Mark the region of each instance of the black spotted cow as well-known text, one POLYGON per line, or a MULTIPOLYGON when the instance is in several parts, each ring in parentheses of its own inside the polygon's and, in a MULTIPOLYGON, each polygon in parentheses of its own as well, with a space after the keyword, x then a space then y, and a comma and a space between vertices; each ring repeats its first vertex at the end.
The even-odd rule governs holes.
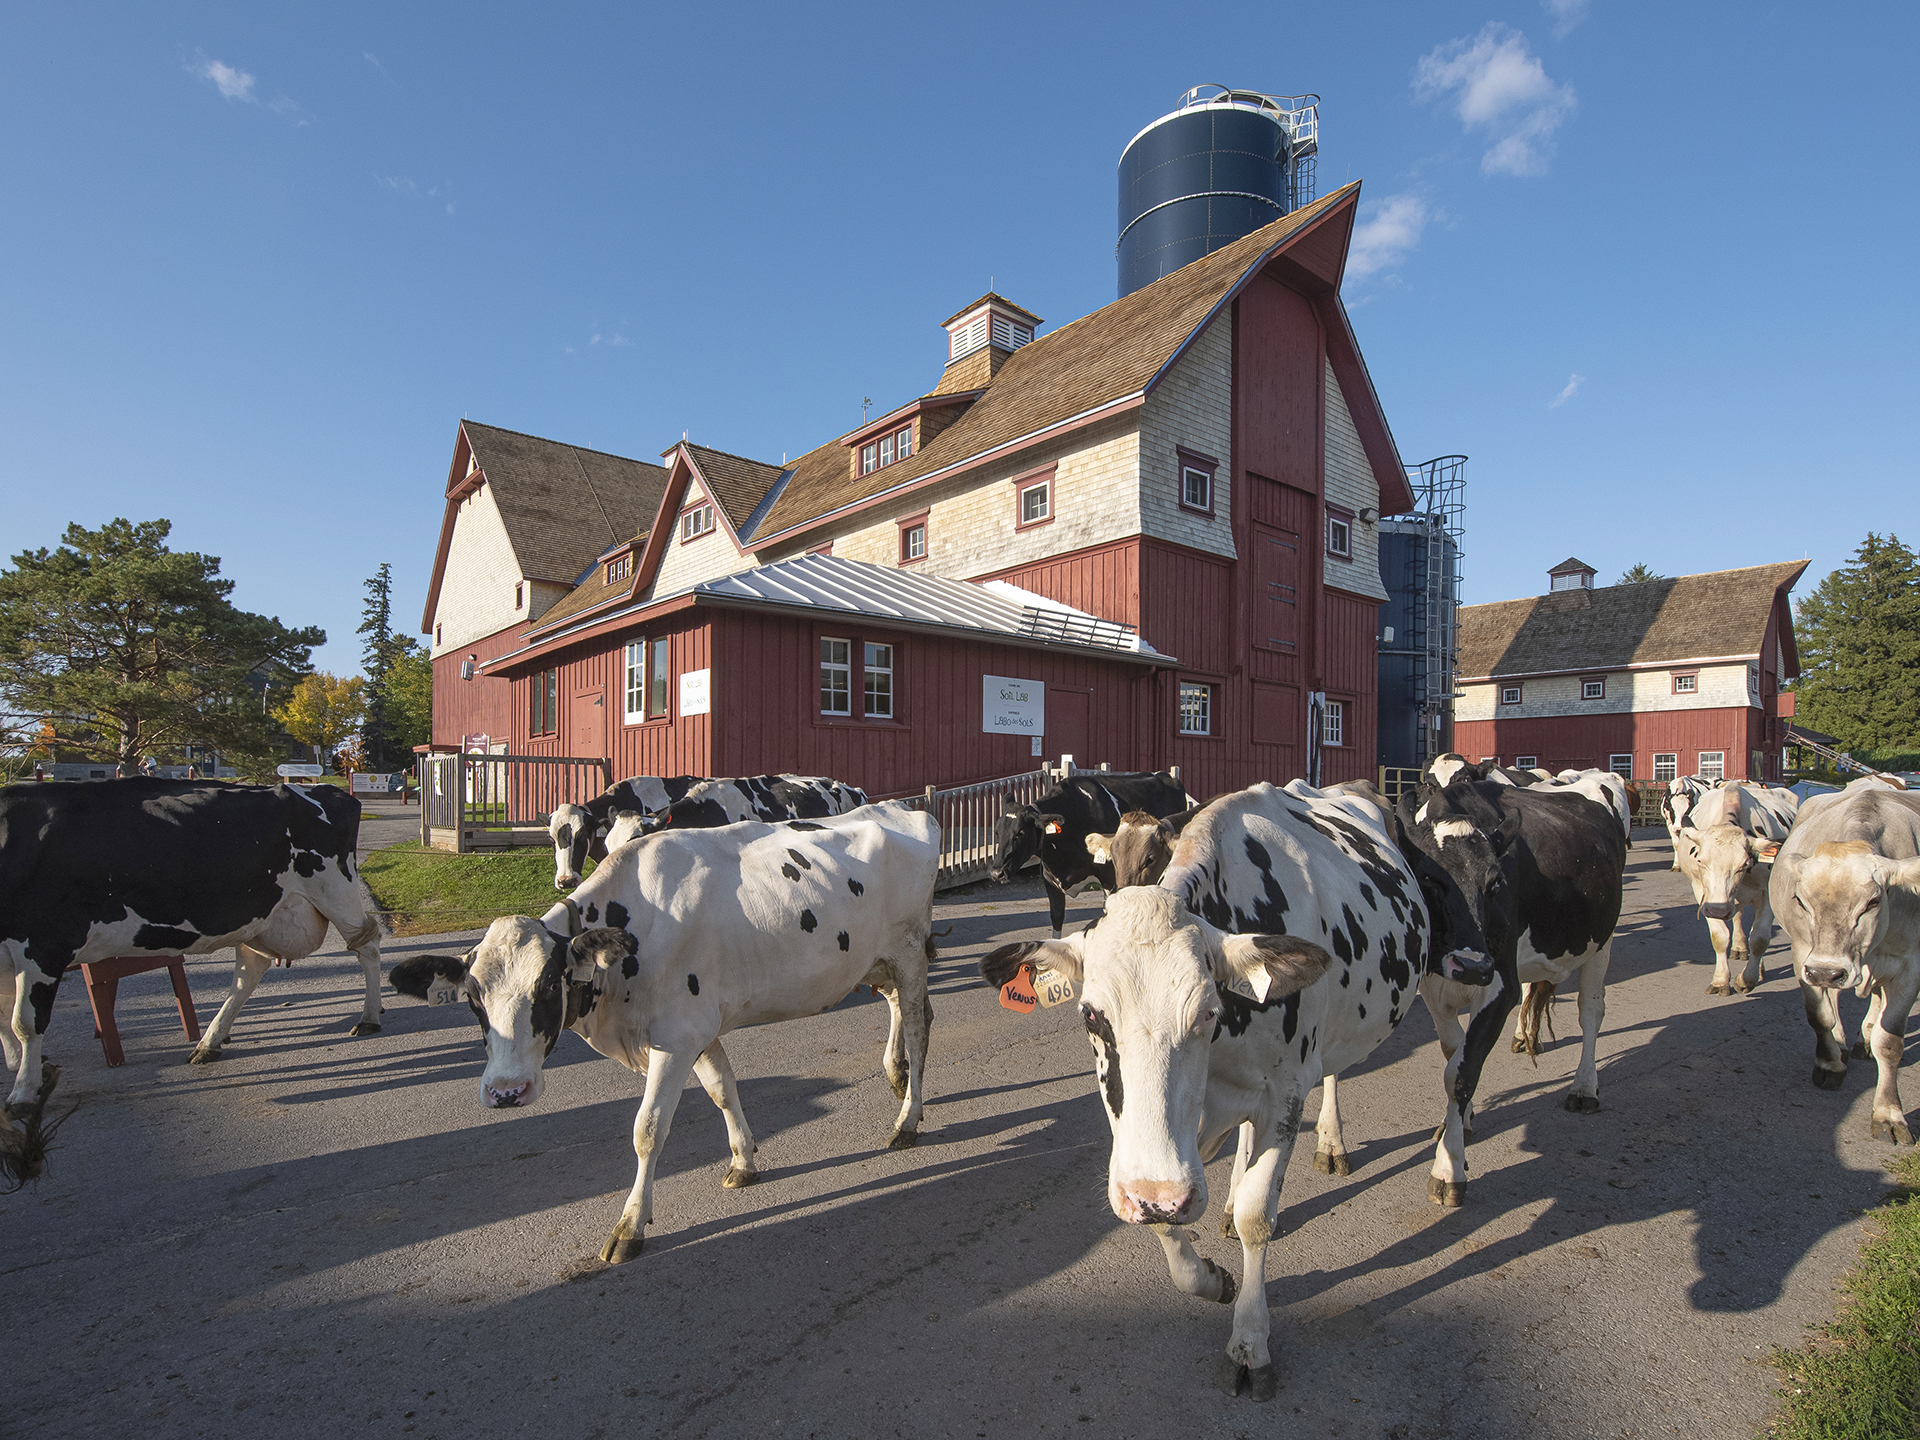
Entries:
POLYGON ((579 885, 587 859, 604 860, 608 847, 605 839, 617 813, 645 816, 662 810, 707 778, 686 775, 669 777, 639 776, 621 780, 585 804, 564 803, 554 808, 548 827, 555 851, 555 889, 569 891, 579 885))
POLYGON ((1271 1399, 1279 1383, 1271 1360, 1264 1269, 1266 1247, 1277 1226, 1280 1189, 1310 1089, 1367 1056, 1405 1018, 1429 959, 1428 918, 1418 884, 1387 832, 1379 809, 1358 796, 1326 794, 1296 782, 1283 790, 1264 784, 1214 800, 1184 825, 1159 885, 1117 889, 1097 922, 1068 940, 1003 946, 980 962, 987 982, 1008 986, 1026 965, 1040 972, 1042 994, 1078 994, 1112 1133, 1107 1199, 1118 1218, 1157 1230, 1176 1287, 1236 1307, 1220 1379, 1231 1394, 1246 1386, 1255 1400, 1271 1399), (1242 1242, 1245 1283, 1194 1252, 1186 1229, 1207 1207, 1205 1164, 1236 1132, 1240 1135, 1222 1224, 1242 1242))
POLYGON ((202 954, 233 947, 237 961, 229 995, 191 1058, 194 1064, 218 1059, 235 1017, 274 959, 295 960, 320 949, 331 921, 360 961, 366 984, 364 1011, 350 1033, 361 1036, 380 1030, 379 926, 365 908, 353 868, 361 803, 338 787, 268 787, 132 778, 97 783, 16 785, 0 790, 0 998, 8 999, 11 1025, 0 1029, 8 1065, 16 1073, 9 1108, 29 1108, 40 1085, 42 1042, 61 977, 71 966, 117 956, 202 954))
POLYGON ((750 820, 819 819, 850 812, 869 803, 865 791, 829 777, 783 774, 705 780, 690 788, 685 795, 657 812, 639 817, 641 833, 651 834, 668 829, 711 828, 750 820))
POLYGON ((1464 1151, 1453 1139, 1471 1132, 1472 1103, 1482 1069, 1510 1012, 1522 1010, 1513 1049, 1537 1052, 1539 1024, 1556 986, 1577 971, 1583 1052, 1565 1107, 1586 1114, 1598 1109, 1597 1039, 1605 1011, 1605 978, 1620 907, 1625 865, 1625 835, 1604 788, 1594 785, 1504 786, 1495 781, 1457 781, 1444 787, 1427 785, 1399 801, 1400 840, 1407 853, 1420 856, 1419 874, 1435 922, 1435 948, 1484 949, 1491 957, 1500 985, 1475 989, 1431 973, 1421 984, 1447 1063, 1448 1118, 1429 1186, 1430 1197, 1443 1205, 1461 1204, 1465 1191, 1464 1151), (1468 1009, 1473 1015, 1463 1043, 1456 1017, 1468 1009), (1519 1006, 1522 985, 1528 985, 1525 1006, 1519 1006))
POLYGON ((1048 899, 1052 933, 1057 940, 1064 924, 1066 891, 1092 879, 1111 892, 1116 886, 1111 862, 1098 860, 1088 850, 1089 837, 1113 834, 1127 811, 1140 811, 1157 818, 1177 814, 1191 804, 1183 787, 1171 774, 1158 772, 1089 772, 1077 774, 1054 784, 1032 805, 1019 805, 1009 790, 995 828, 995 851, 988 875, 997 884, 1008 884, 1018 870, 1037 860, 1048 899))
POLYGON ((668 828, 642 844, 619 847, 576 892, 540 919, 500 918, 465 957, 421 956, 393 967, 395 989, 434 1003, 464 999, 480 1020, 487 1052, 479 1099, 487 1109, 529 1106, 541 1096, 544 1061, 565 1028, 647 1079, 633 1133, 639 1174, 601 1258, 616 1264, 640 1255, 652 1208, 653 1177, 680 1094, 691 1071, 726 1117, 732 1159, 722 1184, 734 1188, 756 1180, 755 1146, 720 1037, 737 1027, 817 1015, 865 982, 886 994, 893 1016, 882 1065, 901 1103, 890 1144, 905 1149, 917 1138, 930 1014, 927 996, 932 896, 940 849, 939 826, 932 817, 895 801, 820 820, 736 824, 723 829, 668 828))

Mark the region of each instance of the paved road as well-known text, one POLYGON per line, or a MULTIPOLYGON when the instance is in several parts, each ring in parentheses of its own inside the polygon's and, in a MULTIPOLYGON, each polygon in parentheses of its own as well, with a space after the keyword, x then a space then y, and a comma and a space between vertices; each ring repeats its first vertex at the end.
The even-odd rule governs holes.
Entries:
MULTIPOLYGON (((126 1067, 104 1069, 76 986, 62 991, 49 1050, 67 1068, 60 1098, 80 1101, 40 1186, 0 1201, 4 1269, 19 1307, 1 1432, 53 1436, 621 1435, 998 1436, 1750 1436, 1770 1406, 1766 1352, 1832 1312, 1834 1282, 1858 1250, 1860 1210, 1885 1193, 1884 1146, 1865 1139, 1871 1069, 1857 1063, 1839 1094, 1810 1086, 1811 1040, 1782 965, 1752 998, 1708 998, 1706 939, 1660 841, 1646 835, 1632 853, 1628 921, 1616 947, 1597 1116, 1561 1110, 1578 1043, 1489 1064, 1466 1208, 1444 1212, 1425 1199, 1428 1138, 1437 1116, 1437 1048, 1420 1009, 1345 1090, 1355 1174, 1325 1178, 1297 1151, 1267 1268, 1281 1397, 1259 1409, 1210 1388, 1228 1312, 1172 1290, 1153 1237, 1119 1225, 1103 1202, 1107 1133, 1072 1007, 1016 1019, 976 982, 972 961, 1001 938, 1042 934, 1038 891, 1016 887, 944 903, 927 1130, 915 1151, 881 1150, 895 1105, 878 1068, 885 1009, 873 1000, 729 1039, 766 1179, 726 1192, 724 1127, 697 1087, 687 1090, 665 1154, 646 1254, 613 1271, 594 1259, 633 1177, 628 1139, 640 1081, 565 1035, 539 1109, 489 1114, 478 1109, 476 1028, 463 1008, 392 1003, 382 1035, 348 1040, 359 973, 338 951, 270 974, 218 1067, 191 1068, 159 975, 122 982, 126 1067)), ((189 968, 206 1014, 225 978, 217 960, 189 968)), ((1208 1216, 1200 1249, 1238 1267, 1208 1216)), ((434 946, 390 941, 390 959, 434 946)))

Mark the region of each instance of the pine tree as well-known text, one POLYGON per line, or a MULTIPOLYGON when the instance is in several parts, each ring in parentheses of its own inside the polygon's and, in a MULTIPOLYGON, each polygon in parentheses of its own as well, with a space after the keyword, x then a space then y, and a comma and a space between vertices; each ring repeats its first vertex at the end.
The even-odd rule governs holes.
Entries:
POLYGON ((391 745, 388 682, 393 663, 401 652, 391 629, 391 572, 389 563, 382 562, 376 574, 363 583, 368 595, 363 606, 363 621, 356 632, 367 637, 363 647, 363 667, 366 678, 365 711, 362 735, 368 765, 382 769, 388 764, 391 745))
POLYGON ((1637 584, 1660 580, 1668 578, 1651 570, 1646 564, 1637 562, 1623 573, 1616 583, 1622 585, 1637 584))
POLYGON ((1796 685, 1798 720, 1809 728, 1833 734, 1846 749, 1868 754, 1920 750, 1920 557, 1891 534, 1884 538, 1870 531, 1850 562, 1832 572, 1796 606, 1795 631, 1802 669, 1796 685))

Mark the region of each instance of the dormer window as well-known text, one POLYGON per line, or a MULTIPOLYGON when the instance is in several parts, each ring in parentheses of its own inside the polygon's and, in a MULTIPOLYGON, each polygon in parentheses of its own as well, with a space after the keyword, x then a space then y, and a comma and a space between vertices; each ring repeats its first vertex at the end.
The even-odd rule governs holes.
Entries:
POLYGON ((715 510, 711 502, 706 502, 686 510, 680 517, 680 538, 683 543, 693 540, 714 530, 716 525, 715 510))
POLYGON ((632 570, 632 553, 628 552, 607 562, 605 569, 605 583, 610 586, 624 581, 631 577, 632 570))
POLYGON ((912 426, 909 424, 861 447, 860 456, 860 473, 864 475, 910 457, 913 452, 912 426))

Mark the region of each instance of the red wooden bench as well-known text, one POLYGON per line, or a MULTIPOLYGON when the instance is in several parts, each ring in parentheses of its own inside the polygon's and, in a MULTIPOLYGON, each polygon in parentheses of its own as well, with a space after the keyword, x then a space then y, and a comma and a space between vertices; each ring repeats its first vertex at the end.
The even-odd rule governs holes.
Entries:
POLYGON ((168 971, 183 1029, 188 1040, 197 1043, 201 1035, 184 969, 183 956, 159 956, 116 957, 80 965, 94 1018, 96 1038, 100 1040, 109 1067, 122 1066, 125 1057, 113 1016, 119 979, 164 968, 168 971))

